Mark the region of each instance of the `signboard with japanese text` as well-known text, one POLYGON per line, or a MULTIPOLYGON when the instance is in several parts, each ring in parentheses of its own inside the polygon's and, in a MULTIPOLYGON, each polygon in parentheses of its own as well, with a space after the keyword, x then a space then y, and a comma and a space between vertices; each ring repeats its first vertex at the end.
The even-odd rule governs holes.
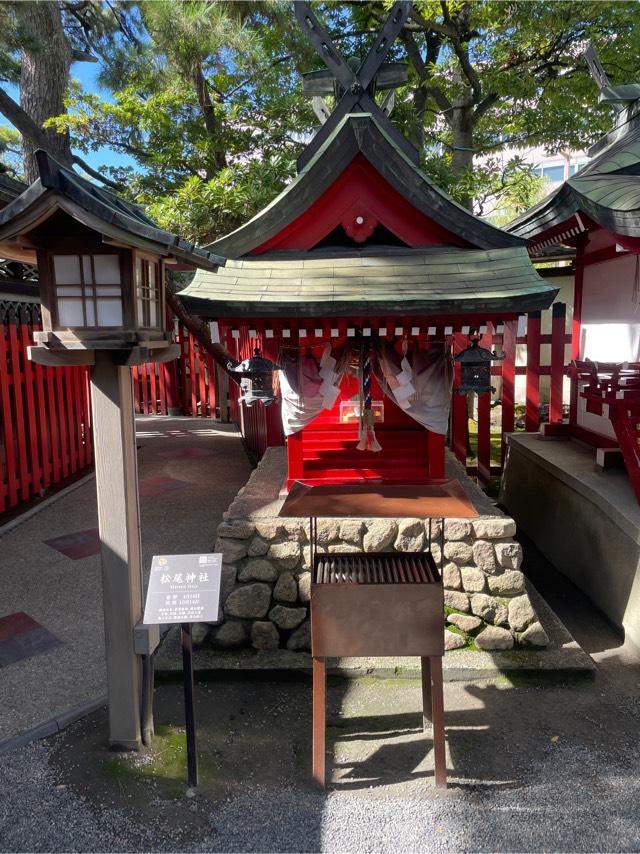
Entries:
POLYGON ((222 554, 187 554, 153 556, 149 581, 143 623, 148 624, 162 624, 208 622, 217 622, 219 619, 222 554))

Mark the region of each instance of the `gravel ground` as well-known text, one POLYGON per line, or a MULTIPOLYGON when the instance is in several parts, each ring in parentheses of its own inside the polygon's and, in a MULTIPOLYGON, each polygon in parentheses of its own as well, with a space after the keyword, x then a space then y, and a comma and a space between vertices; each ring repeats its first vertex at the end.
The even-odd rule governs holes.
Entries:
MULTIPOLYGON (((640 782, 637 749, 638 706, 635 697, 604 695, 596 683, 575 686, 471 687, 502 698, 501 709, 486 700, 482 712, 487 724, 478 726, 477 711, 465 686, 449 686, 450 723, 449 742, 456 774, 448 791, 435 791, 430 774, 408 765, 408 758, 421 755, 398 748, 376 780, 371 757, 388 747, 390 722, 402 727, 387 716, 385 735, 371 733, 370 703, 385 706, 385 692, 403 706, 396 722, 415 704, 418 689, 371 682, 344 690, 334 687, 334 713, 339 704, 353 716, 332 743, 337 757, 346 748, 366 751, 365 762, 347 762, 334 778, 335 789, 323 794, 309 788, 307 757, 273 769, 280 738, 295 744, 309 725, 293 703, 292 725, 254 733, 255 742, 245 745, 262 718, 268 693, 278 704, 274 711, 282 719, 282 703, 297 698, 302 706, 307 702, 304 685, 255 684, 255 718, 245 682, 202 689, 201 708, 204 721, 205 691, 211 693, 222 731, 242 716, 228 698, 243 695, 245 718, 229 746, 231 771, 226 765, 213 785, 204 784, 192 799, 184 790, 169 798, 153 782, 137 788, 127 779, 96 782, 96 758, 100 752, 91 740, 104 730, 103 712, 75 725, 60 736, 25 747, 0 758, 0 850, 5 851, 320 851, 332 852, 461 851, 640 851, 640 782), (483 778, 471 779, 471 769, 486 771, 483 778), (246 755, 253 755, 254 764, 246 765, 246 755), (405 775, 397 774, 400 761, 405 775)), ((166 709, 179 699, 180 686, 163 686, 166 709)), ((422 738, 412 727, 405 734, 406 743, 422 738)))

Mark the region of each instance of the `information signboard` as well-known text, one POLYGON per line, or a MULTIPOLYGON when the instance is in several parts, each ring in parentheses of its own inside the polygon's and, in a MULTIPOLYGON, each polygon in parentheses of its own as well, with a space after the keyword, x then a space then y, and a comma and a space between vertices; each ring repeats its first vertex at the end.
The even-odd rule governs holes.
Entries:
POLYGON ((222 559, 222 554, 176 554, 153 556, 149 581, 143 623, 148 624, 185 624, 199 622, 217 622, 219 618, 222 559))

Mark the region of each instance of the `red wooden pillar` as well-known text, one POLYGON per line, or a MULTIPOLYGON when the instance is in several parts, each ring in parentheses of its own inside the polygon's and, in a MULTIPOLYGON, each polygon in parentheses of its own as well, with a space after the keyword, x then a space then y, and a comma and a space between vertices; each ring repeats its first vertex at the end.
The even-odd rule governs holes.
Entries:
POLYGON ((501 367, 502 375, 502 463, 504 463, 506 449, 505 434, 514 432, 515 424, 515 381, 517 330, 518 320, 511 320, 504 323, 503 343, 502 348, 505 354, 501 367))
POLYGON ((541 313, 537 311, 528 313, 527 332, 526 398, 525 431, 534 432, 539 429, 540 376, 541 320, 541 313))
MULTIPOLYGON (((462 464, 466 466, 468 439, 468 410, 466 394, 458 394, 455 390, 461 383, 461 366, 459 362, 454 362, 454 390, 452 404, 452 449, 455 455, 462 464)), ((454 353, 461 352, 468 344, 467 336, 456 332, 454 339, 454 353)))
POLYGON ((288 475, 288 485, 290 486, 293 481, 302 479, 304 470, 303 457, 303 453, 302 430, 287 437, 288 475))
POLYGON ((552 307, 552 330, 549 410, 549 423, 563 422, 563 389, 565 358, 565 343, 566 305, 562 303, 555 303, 552 307))
POLYGON ((428 474, 429 478, 437 479, 441 479, 445 477, 445 436, 428 430, 427 433, 427 460, 428 474))
MULTIPOLYGON (((584 258, 586 245, 588 241, 588 235, 584 234, 578 239, 576 247, 573 317, 572 326, 571 360, 576 360, 580 358, 582 317, 583 285, 584 281, 584 258)), ((570 405, 570 424, 576 424, 577 420, 578 396, 578 388, 577 381, 571 378, 570 405)))

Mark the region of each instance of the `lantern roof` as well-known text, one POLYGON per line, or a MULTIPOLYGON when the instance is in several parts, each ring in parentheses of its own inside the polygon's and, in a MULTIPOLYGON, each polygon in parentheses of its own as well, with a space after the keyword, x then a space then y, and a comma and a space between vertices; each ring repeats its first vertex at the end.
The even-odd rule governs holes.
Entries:
POLYGON ((276 252, 230 261, 216 273, 200 272, 180 296, 189 312, 208 317, 344 316, 353 313, 364 316, 381 314, 511 312, 547 309, 558 291, 540 277, 531 263, 525 246, 480 250, 459 249, 445 246, 410 248, 389 246, 355 252, 348 249, 316 250, 312 253, 291 251, 276 252))
POLYGON ((44 151, 39 149, 35 154, 39 173, 38 179, 0 211, 0 255, 28 262, 36 262, 34 248, 20 242, 20 238, 44 222, 59 210, 109 240, 164 256, 173 257, 192 266, 214 270, 226 260, 207 249, 200 248, 161 228, 145 215, 139 207, 92 183, 62 165, 44 151))
POLYGON ((524 240, 484 221, 456 202, 426 176, 397 144, 386 129, 369 113, 350 113, 343 118, 309 161, 285 189, 266 207, 249 221, 231 233, 209 244, 206 248, 229 258, 239 258, 252 252, 292 223, 326 192, 346 168, 358 155, 362 155, 389 185, 421 213, 433 220, 471 247, 488 249, 526 245, 524 240))

